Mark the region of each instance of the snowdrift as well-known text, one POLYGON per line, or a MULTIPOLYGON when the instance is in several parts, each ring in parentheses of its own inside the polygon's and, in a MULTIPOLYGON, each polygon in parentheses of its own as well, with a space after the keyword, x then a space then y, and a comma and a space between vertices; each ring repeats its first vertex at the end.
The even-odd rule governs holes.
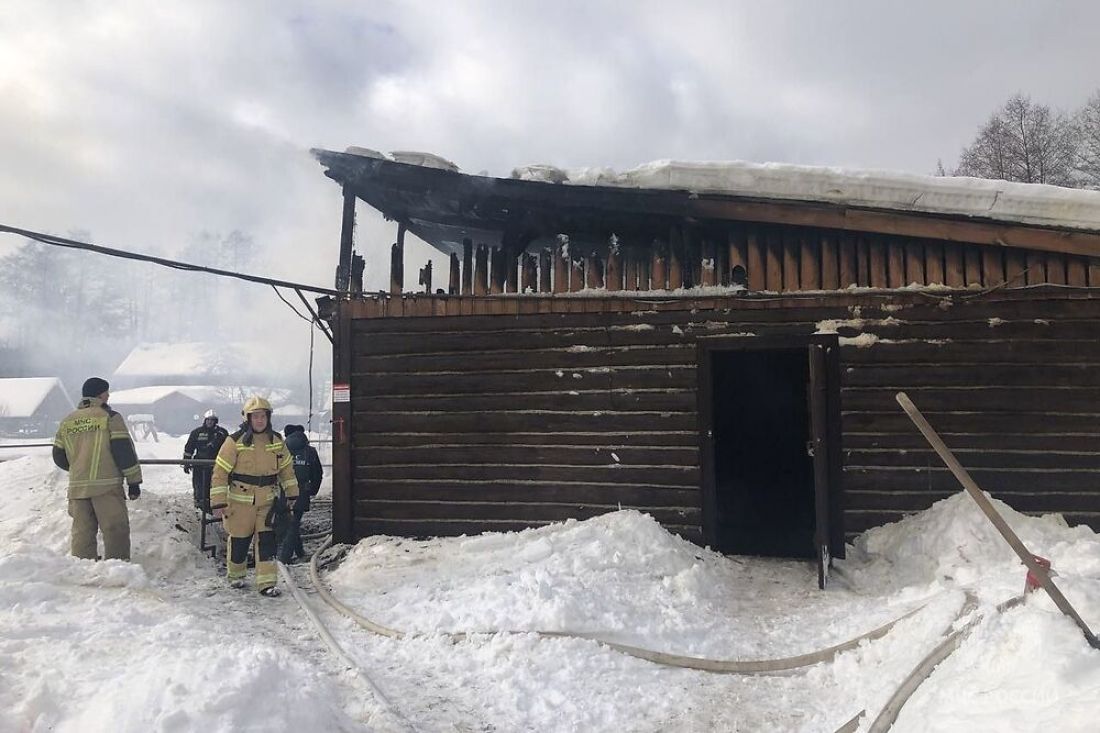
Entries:
MULTIPOLYGON (((522 532, 418 541, 380 536, 361 541, 326 579, 339 598, 379 623, 423 634, 401 642, 370 636, 329 614, 330 625, 396 705, 421 731, 492 726, 500 730, 831 730, 863 708, 873 716, 895 687, 951 626, 963 603, 963 588, 976 591, 987 617, 957 652, 936 670, 904 709, 894 730, 1092 730, 1100 685, 1100 657, 1041 593, 1004 615, 990 614, 992 605, 1023 590, 1024 569, 969 499, 960 494, 895 524, 865 532, 838 565, 830 591, 817 591, 813 566, 804 562, 722 556, 670 534, 646 514, 627 510, 522 532), (918 607, 922 609, 881 638, 801 674, 772 677, 724 676, 658 666, 610 651, 583 639, 544 639, 523 631, 562 630, 595 633, 626 643, 697 656, 752 659, 798 654, 851 638, 918 607), (455 644, 438 631, 520 631, 480 636, 455 644)), ((289 598, 257 607, 255 594, 229 593, 214 564, 196 551, 187 532, 190 480, 175 468, 152 467, 142 499, 130 505, 135 562, 88 562, 69 557, 64 478, 43 455, 0 463, 0 544, 0 730, 45 731, 363 729, 371 703, 339 672, 289 598)), ((1069 528, 1058 516, 1028 517, 994 502, 1031 550, 1053 560, 1060 586, 1093 628, 1100 627, 1100 538, 1085 527, 1069 528)))

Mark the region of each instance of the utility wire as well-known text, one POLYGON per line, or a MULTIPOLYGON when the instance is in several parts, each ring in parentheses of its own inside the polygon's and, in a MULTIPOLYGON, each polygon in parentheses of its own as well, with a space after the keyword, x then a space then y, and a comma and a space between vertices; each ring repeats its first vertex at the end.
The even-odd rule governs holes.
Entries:
POLYGON ((308 308, 308 303, 302 295, 301 290, 338 296, 340 292, 336 290, 214 268, 148 255, 120 250, 43 233, 0 224, 0 233, 15 234, 46 245, 89 251, 119 258, 148 262, 173 269, 195 272, 201 272, 253 282, 270 285, 280 299, 300 318, 310 324, 310 351, 308 372, 309 392, 309 411, 307 424, 311 426, 313 409, 313 390, 314 330, 319 324, 317 318, 307 318, 278 291, 278 286, 289 287, 295 290, 308 308))
POLYGON ((307 431, 312 431, 313 403, 313 372, 314 350, 314 344, 315 328, 313 323, 311 323, 310 336, 310 352, 308 368, 308 382, 309 388, 307 426, 307 431))
POLYGON ((272 287, 278 297, 300 318, 310 324, 310 340, 308 370, 308 399, 307 432, 312 431, 313 401, 313 371, 315 327, 316 329, 318 319, 308 318, 298 311, 296 307, 283 296, 276 286, 272 285, 272 287))
POLYGON ((215 268, 149 255, 111 248, 0 224, 0 232, 18 235, 44 244, 88 251, 121 258, 147 262, 174 269, 206 273, 274 286, 279 286, 336 296, 343 294, 335 289, 321 287, 215 268))
POLYGON ((314 319, 308 318, 299 312, 294 305, 287 300, 280 292, 276 286, 272 285, 273 289, 279 298, 283 302, 301 319, 312 324, 314 319))

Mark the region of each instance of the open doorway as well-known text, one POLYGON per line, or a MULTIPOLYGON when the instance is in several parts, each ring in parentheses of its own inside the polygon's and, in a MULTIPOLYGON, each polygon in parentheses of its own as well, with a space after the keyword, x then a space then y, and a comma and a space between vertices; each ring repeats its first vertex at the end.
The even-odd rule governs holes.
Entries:
POLYGON ((790 339, 723 339, 700 345, 700 406, 704 439, 703 459, 705 532, 713 547, 723 553, 794 558, 817 558, 822 566, 822 586, 835 537, 843 537, 838 524, 839 404, 837 347, 835 341, 815 337, 790 339))

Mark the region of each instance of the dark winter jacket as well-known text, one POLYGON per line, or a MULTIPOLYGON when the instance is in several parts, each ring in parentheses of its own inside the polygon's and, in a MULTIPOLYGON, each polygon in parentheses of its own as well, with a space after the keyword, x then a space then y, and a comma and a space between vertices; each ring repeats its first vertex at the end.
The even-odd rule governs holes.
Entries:
POLYGON ((228 435, 227 430, 216 424, 211 428, 206 428, 205 423, 192 431, 184 447, 184 459, 205 459, 212 460, 217 456, 222 444, 228 435))
POLYGON ((323 469, 317 451, 310 445, 305 432, 295 432, 287 435, 285 443, 292 456, 293 466, 300 489, 300 495, 307 496, 315 496, 319 490, 323 475, 323 469))

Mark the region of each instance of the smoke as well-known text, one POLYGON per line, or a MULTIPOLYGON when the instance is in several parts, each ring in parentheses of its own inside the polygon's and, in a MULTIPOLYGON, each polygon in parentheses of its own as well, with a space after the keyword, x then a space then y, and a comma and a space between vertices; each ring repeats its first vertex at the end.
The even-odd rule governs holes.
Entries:
MULTIPOLYGON (((525 163, 627 167, 658 158, 772 160, 928 171, 945 148, 962 145, 995 104, 1017 90, 1041 90, 1052 105, 1075 103, 1092 92, 1100 48, 1092 39, 1100 14, 1097 3, 1061 3, 1057 9, 983 1, 839 8, 827 3, 790 4, 710 1, 681 5, 642 0, 626 12, 616 3, 397 2, 150 2, 66 3, 7 0, 0 15, 0 222, 41 231, 89 230, 99 242, 133 251, 182 256, 205 231, 221 238, 240 231, 256 244, 245 270, 290 280, 330 285, 339 251, 341 195, 307 150, 356 144, 386 151, 418 149, 439 153, 469 171, 506 172, 525 163)), ((0 320, 0 373, 16 369, 11 342, 29 345, 37 373, 108 373, 120 362, 135 328, 147 327, 140 339, 172 340, 198 320, 212 339, 262 340, 273 377, 305 380, 300 354, 308 354, 309 328, 263 285, 214 285, 205 274, 163 280, 150 265, 92 264, 98 255, 79 253, 73 261, 82 290, 59 278, 16 300, 0 320), (77 330, 81 302, 112 302, 120 294, 137 304, 132 313, 112 312, 77 330), (188 315, 207 297, 217 306, 211 318, 188 315)), ((361 203, 356 245, 367 261, 367 290, 388 288, 389 250, 397 228, 361 203)), ((406 289, 415 291, 417 270, 433 256, 435 286, 446 286, 446 260, 410 236, 406 246, 406 289)), ((323 379, 331 362, 326 339, 317 338, 315 360, 323 379)), ((0 256, 19 244, 0 240, 0 256)))

